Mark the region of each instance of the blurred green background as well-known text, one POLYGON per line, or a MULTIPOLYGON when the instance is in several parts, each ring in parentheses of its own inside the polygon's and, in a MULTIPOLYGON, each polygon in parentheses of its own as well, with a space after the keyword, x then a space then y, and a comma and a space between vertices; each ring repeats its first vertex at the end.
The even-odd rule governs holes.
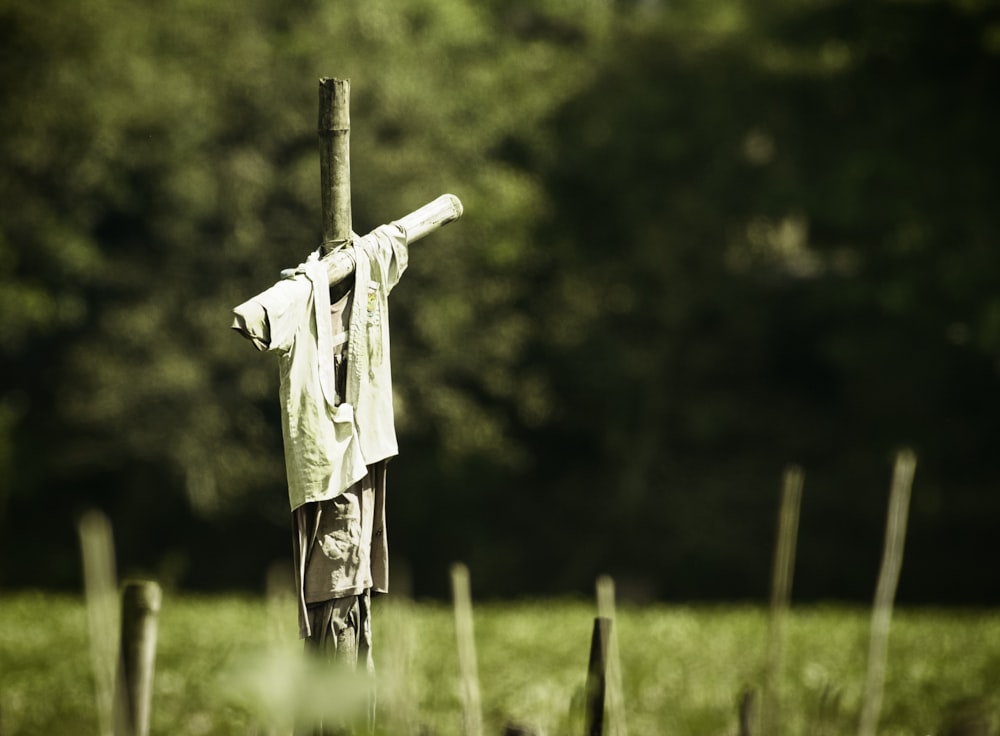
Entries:
POLYGON ((625 599, 765 599, 782 469, 796 462, 806 471, 795 593, 799 599, 870 600, 877 571, 893 453, 909 445, 919 457, 900 598, 911 603, 996 604, 1000 394, 1000 10, 986 1, 696 0, 368 0, 364 2, 0 0, 0 587, 79 588, 76 520, 86 508, 102 508, 113 520, 121 573, 153 575, 168 587, 192 590, 262 589, 269 565, 290 563, 291 550, 277 401, 277 363, 229 330, 231 308, 270 285, 320 241, 317 78, 351 79, 353 215, 359 233, 400 216, 447 191, 463 199, 465 217, 413 247, 410 269, 392 297, 393 364, 401 454, 389 467, 389 525, 395 587, 421 597, 446 594, 451 561, 468 563, 477 597, 578 593, 610 573, 625 599))

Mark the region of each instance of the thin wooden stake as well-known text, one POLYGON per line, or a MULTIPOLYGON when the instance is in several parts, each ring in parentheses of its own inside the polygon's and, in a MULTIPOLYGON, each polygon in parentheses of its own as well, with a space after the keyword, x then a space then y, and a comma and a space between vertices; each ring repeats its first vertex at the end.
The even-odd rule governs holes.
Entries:
POLYGON ((611 634, 612 624, 611 619, 599 616, 594 621, 587 675, 585 701, 585 723, 584 736, 604 736, 605 709, 607 678, 608 647, 611 634))
POLYGON ((513 723, 506 724, 503 732, 503 736, 539 736, 536 732, 530 728, 521 724, 513 723))
POLYGON ((752 736, 752 724, 754 719, 755 695, 753 690, 747 689, 742 694, 739 701, 738 710, 738 736, 752 736))
POLYGON ((798 530, 803 477, 802 469, 792 465, 784 472, 777 537, 773 565, 768 638, 764 678, 761 718, 761 733, 770 736, 778 736, 781 732, 781 682, 784 660, 785 622, 790 602, 798 530))
POLYGON ((458 655, 462 687, 464 714, 464 736, 482 736, 483 732, 480 694, 477 667, 469 576, 469 572, 465 564, 457 563, 451 567, 451 578, 454 606, 458 655))
POLYGON ((396 593, 381 609, 381 621, 382 643, 379 648, 383 653, 383 660, 379 665, 378 685, 381 714, 379 733, 395 736, 418 736, 424 732, 419 725, 418 704, 420 699, 418 690, 424 685, 423 681, 415 676, 413 665, 417 638, 414 627, 414 610, 412 602, 403 594, 396 593))
POLYGON ((116 698, 122 705, 127 717, 127 727, 120 732, 126 736, 148 736, 150 719, 157 635, 158 616, 162 600, 162 594, 159 584, 151 581, 133 581, 125 584, 122 595, 121 644, 119 665, 122 673, 118 683, 124 687, 118 691, 116 698))
POLYGON ((114 730, 113 698, 115 689, 115 665, 117 646, 116 576, 112 530, 107 517, 99 511, 89 511, 82 516, 78 525, 83 564, 85 595, 86 599, 99 734, 103 736, 111 736, 114 730))
POLYGON ((875 736, 882 703, 890 626, 895 596, 901 569, 911 491, 916 465, 916 455, 910 450, 903 450, 896 455, 892 480, 882 562, 877 585, 872 616, 867 674, 858 732, 859 736, 875 736))
POLYGON ((606 694, 607 704, 607 732, 609 736, 626 736, 627 728, 622 677, 622 671, 616 621, 615 585, 611 576, 600 576, 596 583, 598 616, 614 622, 610 628, 608 641, 606 694))
POLYGON ((329 253, 350 241, 352 228, 350 160, 350 80, 324 78, 319 79, 319 101, 318 130, 320 154, 322 222, 323 251, 329 253))

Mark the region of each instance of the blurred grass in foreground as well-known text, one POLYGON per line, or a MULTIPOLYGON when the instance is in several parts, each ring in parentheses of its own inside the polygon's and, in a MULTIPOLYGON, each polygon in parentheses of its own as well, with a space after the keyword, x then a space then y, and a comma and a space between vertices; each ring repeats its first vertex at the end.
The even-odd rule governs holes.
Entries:
MULTIPOLYGON (((226 596, 167 595, 161 612, 152 722, 153 734, 284 734, 290 732, 291 712, 304 684, 293 600, 226 596)), ((736 732, 736 706, 742 691, 760 684, 766 627, 764 609, 746 606, 656 606, 618 609, 618 628, 629 734, 636 736, 661 734, 730 735, 736 732)), ((486 734, 500 734, 508 721, 517 721, 550 736, 582 732, 570 719, 570 703, 582 694, 594 609, 587 601, 548 601, 476 605, 474 616, 486 734)), ((1000 614, 993 611, 910 610, 898 612, 893 622, 881 735, 942 733, 950 713, 971 707, 992 720, 986 733, 995 733, 1000 705, 1000 614)), ((88 652, 86 611, 81 597, 20 593, 0 596, 0 733, 7 735, 96 733, 97 722, 88 652)), ((376 601, 375 626, 380 732, 397 736, 422 733, 449 736, 461 733, 461 717, 453 619, 449 606, 410 602, 390 596, 376 601)), ((867 648, 868 612, 862 608, 810 607, 793 609, 788 619, 784 687, 786 734, 853 734, 856 728, 867 648)))

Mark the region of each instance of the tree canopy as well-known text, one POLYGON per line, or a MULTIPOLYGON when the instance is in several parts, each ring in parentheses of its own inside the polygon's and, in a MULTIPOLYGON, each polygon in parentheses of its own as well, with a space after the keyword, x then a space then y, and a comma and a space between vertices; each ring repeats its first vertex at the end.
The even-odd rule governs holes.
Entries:
POLYGON ((401 456, 390 469, 392 555, 419 595, 444 592, 446 564, 462 558, 485 595, 575 593, 610 571, 637 597, 751 597, 764 596, 783 466, 800 463, 806 473, 797 590, 809 597, 867 598, 874 583, 892 452, 909 445, 920 457, 902 595, 913 600, 976 602, 1000 600, 1000 589, 981 563, 1000 504, 995 495, 1000 323, 998 215, 1000 15, 988 2, 912 0, 734 3, 420 0, 215 4, 194 0, 136 6, 117 0, 0 2, 0 198, 0 361, 0 585, 73 584, 78 574, 72 524, 80 510, 95 505, 112 513, 123 567, 145 569, 178 586, 258 585, 265 565, 287 553, 287 516, 274 361, 228 331, 230 311, 316 247, 320 227, 315 80, 325 75, 352 79, 352 198, 355 230, 366 231, 449 191, 463 199, 464 218, 414 246, 410 269, 392 297, 393 366, 401 456))

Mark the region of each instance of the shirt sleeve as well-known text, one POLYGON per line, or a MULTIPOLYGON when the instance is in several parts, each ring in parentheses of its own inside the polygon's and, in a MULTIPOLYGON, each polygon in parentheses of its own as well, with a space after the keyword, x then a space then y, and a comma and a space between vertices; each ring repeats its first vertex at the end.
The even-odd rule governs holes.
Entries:
POLYGON ((297 327, 307 315, 312 287, 304 273, 280 281, 273 286, 233 309, 234 321, 232 327, 251 340, 258 350, 276 352, 286 352, 291 349, 297 327))
POLYGON ((408 266, 408 246, 405 233, 399 225, 393 223, 377 227, 369 236, 371 240, 369 251, 382 276, 382 281, 387 295, 398 282, 401 276, 408 266))

